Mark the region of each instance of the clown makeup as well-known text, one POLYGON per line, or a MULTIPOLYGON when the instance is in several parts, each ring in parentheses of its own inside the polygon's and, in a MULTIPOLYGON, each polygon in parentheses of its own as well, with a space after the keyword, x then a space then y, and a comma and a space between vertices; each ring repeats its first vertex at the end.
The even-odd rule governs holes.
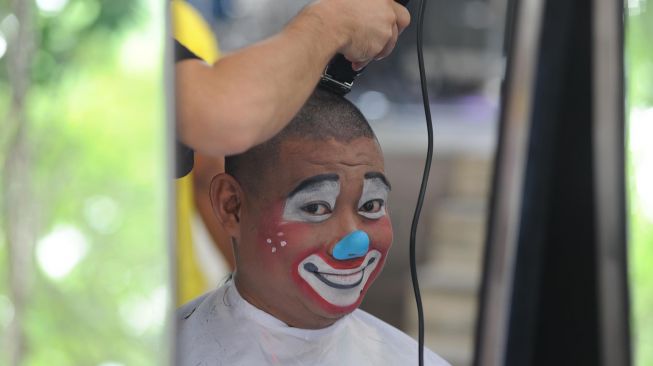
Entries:
POLYGON ((330 304, 341 307, 349 306, 354 304, 359 300, 361 293, 369 278, 380 262, 382 255, 378 250, 370 250, 367 254, 362 262, 355 268, 343 269, 336 269, 323 258, 319 255, 313 254, 302 260, 298 267, 299 276, 309 284, 311 288, 330 304))
MULTIPOLYGON (((340 307, 347 307, 356 304, 360 299, 370 277, 381 261, 383 254, 378 250, 370 248, 370 239, 367 233, 361 230, 356 230, 343 237, 335 246, 331 255, 311 254, 305 258, 298 264, 297 271, 299 275, 323 300, 332 305, 340 307), (343 260, 348 262, 347 268, 343 268, 343 260)), ((379 172, 369 172, 364 175, 362 192, 357 205, 358 214, 370 220, 378 220, 386 215, 385 205, 390 187, 384 175, 379 172)))
POLYGON ((287 221, 305 222, 316 223, 321 222, 329 218, 335 208, 336 200, 340 192, 340 186, 339 177, 335 174, 324 174, 311 177, 301 182, 289 195, 285 203, 282 218, 287 221))
POLYGON ((358 204, 359 209, 359 214, 369 219, 378 219, 382 217, 386 214, 385 204, 387 200, 388 193, 390 190, 390 185, 383 174, 375 172, 365 173, 365 179, 363 185, 363 189, 361 197, 358 204))

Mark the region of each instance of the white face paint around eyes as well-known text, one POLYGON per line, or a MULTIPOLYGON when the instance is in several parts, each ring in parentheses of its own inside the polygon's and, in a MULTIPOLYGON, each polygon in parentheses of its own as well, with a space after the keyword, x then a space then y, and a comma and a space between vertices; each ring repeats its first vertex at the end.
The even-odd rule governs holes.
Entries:
POLYGON ((324 221, 330 217, 332 212, 335 208, 335 204, 340 191, 340 185, 339 181, 331 180, 327 180, 315 184, 294 194, 293 196, 288 198, 285 203, 282 218, 286 221, 312 222, 312 223, 324 221), (307 205, 314 204, 328 205, 329 211, 324 214, 311 214, 304 209, 307 205))
POLYGON ((358 203, 359 210, 359 214, 370 219, 377 219, 383 217, 386 213, 385 205, 386 205, 389 188, 380 178, 370 178, 364 180, 362 195, 358 203), (362 206, 367 203, 367 202, 377 200, 381 202, 381 206, 379 210, 375 212, 371 212, 361 211, 362 206))

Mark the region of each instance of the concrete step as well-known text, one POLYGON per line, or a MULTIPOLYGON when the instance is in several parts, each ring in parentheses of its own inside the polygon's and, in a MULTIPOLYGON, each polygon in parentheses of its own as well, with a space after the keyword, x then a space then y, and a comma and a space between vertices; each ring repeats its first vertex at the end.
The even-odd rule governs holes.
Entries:
POLYGON ((432 239, 437 243, 447 243, 458 246, 467 244, 477 246, 481 244, 484 239, 486 216, 486 202, 484 199, 449 197, 445 197, 438 205, 432 223, 434 229, 432 232, 432 239))
MULTIPOLYGON (((472 336, 477 311, 476 306, 477 303, 474 297, 453 293, 432 293, 424 292, 422 296, 425 326, 436 334, 457 335, 461 335, 472 336)), ((415 307, 408 307, 406 310, 406 323, 408 327, 412 329, 417 327, 417 316, 415 307)))
MULTIPOLYGON (((437 334, 428 328, 425 331, 425 346, 445 359, 452 365, 457 366, 466 366, 471 365, 473 354, 473 337, 469 337, 465 335, 437 334)), ((417 339, 417 328, 408 330, 408 334, 415 339, 417 339)))
MULTIPOLYGON (((453 365, 466 365, 470 363, 473 350, 474 331, 476 314, 476 297, 458 293, 446 292, 435 293, 427 291, 422 293, 422 301, 424 309, 426 346, 443 357, 453 365)), ((413 300, 406 310, 406 317, 405 321, 407 333, 417 338, 417 321, 416 308, 413 300)))
POLYGON ((451 245, 443 243, 440 247, 436 247, 434 253, 428 257, 427 262, 420 266, 425 267, 429 266, 435 268, 442 268, 440 275, 445 275, 452 273, 455 275, 467 273, 476 277, 482 264, 483 252, 483 248, 479 246, 468 245, 467 247, 451 245))
POLYGON ((492 168, 491 160, 474 157, 468 157, 464 156, 456 159, 452 164, 453 167, 448 180, 447 191, 452 196, 486 198, 489 191, 492 168))
POLYGON ((425 338, 425 345, 449 362, 451 365, 458 366, 467 366, 471 365, 473 356, 473 337, 458 337, 447 334, 445 335, 437 335, 427 332, 425 338))
POLYGON ((477 295, 477 290, 480 282, 481 270, 481 266, 473 264, 470 266, 462 266, 454 262, 444 262, 439 264, 427 263, 419 266, 418 270, 418 274, 420 282, 420 288, 425 292, 459 294, 474 297, 477 295))
MULTIPOLYGON (((454 365, 466 366, 471 364, 473 353, 474 330, 477 313, 477 297, 480 280, 485 234, 487 193, 490 183, 491 161, 482 157, 457 157, 451 163, 442 198, 436 203, 428 231, 428 243, 425 243, 425 261, 419 266, 419 276, 425 319, 426 345, 454 365)), ((417 317, 411 286, 409 285, 406 292, 406 303, 404 307, 404 323, 409 334, 417 337, 417 317)))

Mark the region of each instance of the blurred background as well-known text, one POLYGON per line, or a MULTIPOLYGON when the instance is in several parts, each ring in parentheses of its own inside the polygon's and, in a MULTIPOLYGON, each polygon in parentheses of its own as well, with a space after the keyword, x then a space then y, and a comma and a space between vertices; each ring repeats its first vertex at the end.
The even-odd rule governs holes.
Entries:
POLYGON ((163 365, 167 359, 166 313, 171 310, 166 222, 167 215, 166 132, 163 70, 165 35, 164 4, 158 1, 112 0, 66 0, 4 1, 0 1, 0 203, 0 365, 163 365))
MULTIPOLYGON (((418 236, 418 257, 422 290, 426 313, 427 345, 455 365, 468 365, 472 355, 477 296, 483 248, 486 203, 495 144, 500 82, 503 74, 503 32, 506 10, 506 0, 475 1, 439 0, 429 2, 425 25, 425 55, 435 130, 435 155, 430 182, 418 236)), ((409 273, 408 250, 410 226, 426 153, 426 133, 415 46, 415 25, 403 33, 393 54, 383 61, 372 63, 358 79, 348 97, 361 109, 378 135, 386 159, 386 174, 394 186, 388 201, 396 239, 384 269, 366 296, 362 308, 415 337, 417 329, 415 309, 409 273)), ((281 30, 285 23, 310 1, 284 0, 188 0, 210 26, 217 37, 220 52, 226 53, 263 39, 281 30)), ((196 260, 200 268, 205 249, 195 249, 196 260)), ((206 190, 195 190, 196 201, 208 196, 206 190)), ((208 226, 217 225, 216 219, 209 215, 203 217, 208 226)), ((200 238, 193 242, 196 248, 207 248, 200 238)), ((410 11, 415 15, 417 2, 411 2, 410 11)), ((180 293, 188 282, 180 279, 180 293)))
POLYGON ((636 365, 653 365, 653 143, 653 77, 653 49, 650 45, 653 35, 653 0, 628 0, 627 5, 625 58, 626 64, 628 149, 627 174, 629 214, 629 258, 631 295, 634 360, 636 365))
MULTIPOLYGON (((0 185, 0 365, 160 365, 167 362, 170 334, 166 334, 173 290, 170 283, 167 216, 174 204, 168 197, 165 106, 164 48, 171 36, 165 33, 165 3, 152 0, 63 0, 13 1, 0 1, 0 185)), ((487 207, 505 58, 503 52, 506 0, 430 0, 425 23, 425 56, 435 131, 435 154, 428 192, 418 234, 419 271, 426 316, 426 344, 454 365, 471 364, 487 207)), ((416 317, 408 269, 408 234, 426 151, 426 132, 418 80, 413 25, 403 34, 393 55, 366 68, 348 97, 364 112, 378 135, 385 154, 387 174, 393 185, 389 203, 395 232, 395 243, 385 268, 363 303, 363 308, 415 337, 416 317)), ((628 0, 627 51, 629 126, 628 184, 634 347, 637 365, 653 365, 653 143, 653 50, 650 46, 653 29, 653 3, 649 0, 628 0)), ((199 16, 208 28, 192 28, 206 38, 207 30, 218 38, 201 56, 208 60, 257 41, 278 31, 308 0, 188 0, 196 11, 180 10, 185 18, 199 16)), ((209 197, 203 184, 188 183, 194 197, 177 197, 177 210, 195 210, 178 217, 188 219, 189 250, 181 249, 178 304, 217 286, 231 268, 214 241, 221 236, 212 215, 202 214, 202 200, 209 197)), ((211 176, 211 161, 195 172, 211 176)), ((418 2, 410 2, 412 15, 418 2)))

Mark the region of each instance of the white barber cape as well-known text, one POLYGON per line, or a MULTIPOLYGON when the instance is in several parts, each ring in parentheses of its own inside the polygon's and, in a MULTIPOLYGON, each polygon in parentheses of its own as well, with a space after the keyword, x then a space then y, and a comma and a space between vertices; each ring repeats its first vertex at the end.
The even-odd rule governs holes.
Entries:
MULTIPOLYGON (((233 282, 229 282, 217 289, 185 305, 177 311, 177 366, 229 366, 236 365, 253 366, 276 365, 293 366, 306 365, 345 366, 349 365, 362 366, 396 365, 401 366, 417 365, 417 343, 410 337, 375 317, 359 309, 344 317, 327 328, 315 330, 293 328, 250 304, 239 295, 233 282)), ((430 350, 425 349, 425 365, 442 366, 449 364, 430 350)))

